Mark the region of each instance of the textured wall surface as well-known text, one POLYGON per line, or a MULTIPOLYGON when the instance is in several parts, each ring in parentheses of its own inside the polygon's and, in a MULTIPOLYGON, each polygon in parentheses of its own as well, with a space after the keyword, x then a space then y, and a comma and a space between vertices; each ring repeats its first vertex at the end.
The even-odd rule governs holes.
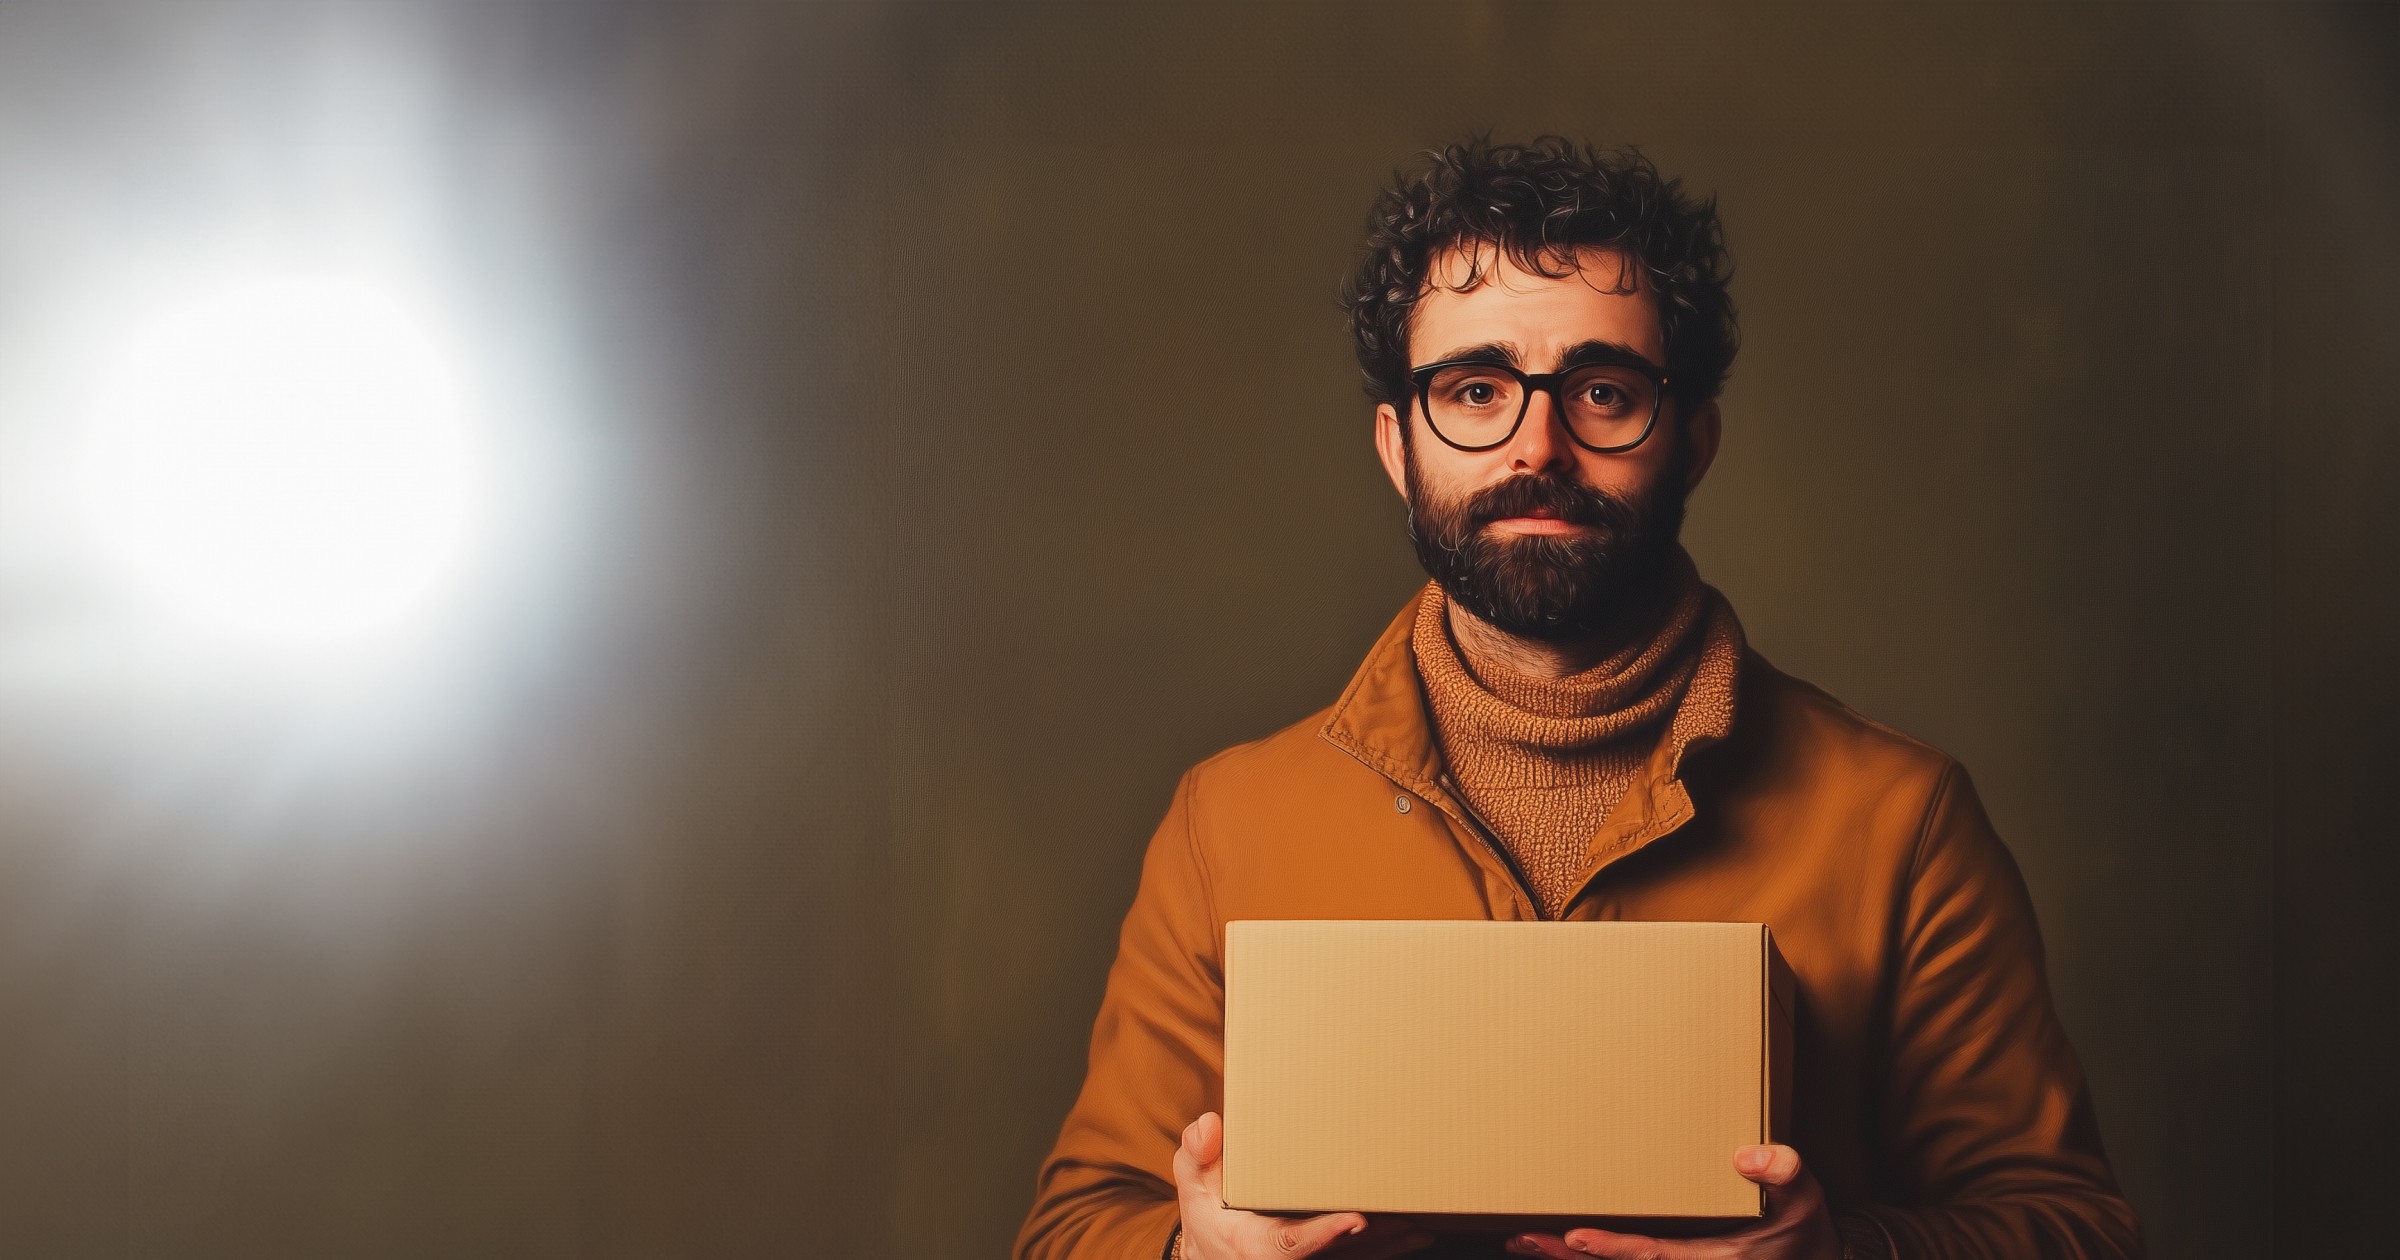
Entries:
POLYGON ((1695 499, 1687 539, 1770 659, 1965 760, 2034 889, 2064 1020, 2087 1062, 2109 1146, 2160 1256, 2363 1255, 2377 1134, 2392 1131, 2393 829, 2374 790, 2393 758, 2400 197, 2393 10, 2292 5, 1027 5, 197 6, 0 9, 0 431, 29 430, 45 299, 121 241, 210 208, 307 199, 276 175, 292 144, 356 165, 323 101, 382 82, 413 107, 466 283, 544 300, 488 309, 566 363, 565 426, 590 453, 556 589, 529 581, 506 639, 430 687, 441 717, 414 726, 355 707, 80 694, 17 662, 55 612, 16 541, 0 558, 0 1252, 62 1257, 1000 1255, 1068 1101, 1142 846, 1184 765, 1326 704, 1416 580, 1332 296, 1375 186, 1413 150, 1473 128, 1630 141, 1723 205, 1745 326, 1719 466, 1695 499))

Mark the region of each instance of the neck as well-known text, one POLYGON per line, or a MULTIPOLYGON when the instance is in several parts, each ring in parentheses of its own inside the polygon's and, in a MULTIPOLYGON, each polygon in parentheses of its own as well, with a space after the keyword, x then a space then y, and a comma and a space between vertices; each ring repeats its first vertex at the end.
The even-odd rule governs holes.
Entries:
POLYGON ((1458 600, 1450 600, 1450 637, 1459 643, 1459 654, 1474 664, 1477 673, 1495 667, 1520 676, 1554 683, 1570 674, 1578 674, 1608 657, 1608 646, 1595 638, 1572 638, 1568 641, 1545 641, 1541 638, 1520 638, 1460 607, 1458 600))
POLYGON ((1628 584, 1616 614, 1589 634, 1559 639, 1531 638, 1512 634, 1469 611, 1456 600, 1445 600, 1449 633, 1472 670, 1498 669, 1525 679, 1554 683, 1584 672, 1606 660, 1645 643, 1662 632, 1678 604, 1683 586, 1698 584, 1686 557, 1679 570, 1670 566, 1651 581, 1628 584))
POLYGON ((1448 624, 1463 657, 1481 668, 1497 667, 1523 677, 1554 682, 1589 669, 1625 645, 1617 635, 1598 635, 1559 641, 1523 638, 1506 632, 1460 607, 1455 600, 1448 603, 1448 624))

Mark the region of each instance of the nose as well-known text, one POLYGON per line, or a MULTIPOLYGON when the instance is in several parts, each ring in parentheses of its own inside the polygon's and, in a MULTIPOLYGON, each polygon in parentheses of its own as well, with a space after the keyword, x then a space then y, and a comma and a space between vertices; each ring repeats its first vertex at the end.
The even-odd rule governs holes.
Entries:
POLYGON ((1531 473, 1569 467, 1573 463, 1572 442, 1565 429, 1562 415, 1552 390, 1542 389, 1534 392, 1527 402, 1527 411, 1505 450, 1511 471, 1531 473))

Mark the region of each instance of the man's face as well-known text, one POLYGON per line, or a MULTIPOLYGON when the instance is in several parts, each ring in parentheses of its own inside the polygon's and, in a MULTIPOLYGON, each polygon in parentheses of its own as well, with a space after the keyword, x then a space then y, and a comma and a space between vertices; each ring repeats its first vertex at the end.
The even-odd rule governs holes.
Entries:
MULTIPOLYGON (((1538 392, 1510 440, 1487 451, 1458 451, 1429 430, 1412 396, 1405 417, 1390 404, 1378 408, 1377 445, 1388 473, 1408 504, 1412 536, 1425 569, 1463 609, 1517 637, 1557 641, 1607 634, 1648 605, 1669 580, 1685 497, 1713 460, 1719 419, 1713 403, 1684 415, 1668 400, 1649 438, 1627 452, 1597 454, 1570 439, 1551 393, 1538 392)), ((1598 344, 1663 365, 1665 348, 1653 296, 1646 288, 1621 293, 1618 255, 1593 249, 1578 253, 1579 269, 1557 279, 1530 272, 1487 246, 1481 283, 1463 293, 1455 290, 1469 268, 1466 254, 1454 251, 1435 264, 1428 294, 1417 304, 1411 336, 1411 365, 1461 358, 1496 357, 1530 374, 1556 372, 1570 353, 1598 344)))

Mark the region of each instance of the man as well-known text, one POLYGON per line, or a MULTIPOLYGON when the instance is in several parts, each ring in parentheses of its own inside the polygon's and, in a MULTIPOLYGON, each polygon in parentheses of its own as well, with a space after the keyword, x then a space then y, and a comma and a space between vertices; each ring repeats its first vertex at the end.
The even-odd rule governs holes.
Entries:
POLYGON ((1431 581, 1394 620, 1336 704, 1290 728, 1212 757, 1186 774, 1149 849, 1092 1037, 1087 1080, 1043 1169, 1015 1254, 1033 1260, 1474 1254, 1831 1260, 1841 1257, 2120 1257, 2140 1254, 2138 1224, 2113 1182, 2076 1060, 2054 1016, 2029 899, 1961 767, 1938 751, 1876 725, 1751 653, 1726 600, 1701 582, 1677 540, 1685 499, 1711 467, 1722 428, 1716 399, 1737 344, 1717 217, 1642 159, 1545 138, 1527 146, 1458 143, 1381 195, 1347 300, 1375 414, 1374 440, 1431 581), (1670 1241, 1592 1228, 1474 1240, 1345 1213, 1290 1220, 1228 1210, 1219 1195, 1223 925, 1251 918, 1730 920, 1769 923, 1799 983, 1792 1144, 1727 1151, 1738 1172, 1767 1189, 1762 1219, 1713 1238, 1670 1241))

